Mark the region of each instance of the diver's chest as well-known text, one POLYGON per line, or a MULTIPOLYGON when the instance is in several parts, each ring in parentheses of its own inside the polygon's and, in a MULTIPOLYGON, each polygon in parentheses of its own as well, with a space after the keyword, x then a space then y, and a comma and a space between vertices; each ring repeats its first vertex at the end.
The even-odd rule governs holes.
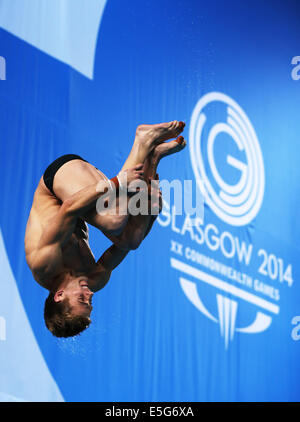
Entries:
POLYGON ((67 267, 70 266, 74 268, 89 268, 95 264, 94 258, 92 254, 89 246, 86 240, 79 237, 74 234, 73 233, 70 239, 64 246, 62 250, 63 254, 63 259, 64 263, 67 267))

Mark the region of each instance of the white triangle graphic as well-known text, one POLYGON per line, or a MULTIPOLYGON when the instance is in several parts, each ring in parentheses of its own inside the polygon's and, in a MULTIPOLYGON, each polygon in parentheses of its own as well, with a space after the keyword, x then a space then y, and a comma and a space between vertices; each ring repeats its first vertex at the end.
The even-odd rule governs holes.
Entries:
POLYGON ((217 294, 217 301, 219 318, 220 330, 221 336, 224 337, 225 347, 226 351, 228 348, 229 340, 232 341, 234 337, 235 325, 237 310, 238 305, 237 302, 229 298, 219 294, 217 294))

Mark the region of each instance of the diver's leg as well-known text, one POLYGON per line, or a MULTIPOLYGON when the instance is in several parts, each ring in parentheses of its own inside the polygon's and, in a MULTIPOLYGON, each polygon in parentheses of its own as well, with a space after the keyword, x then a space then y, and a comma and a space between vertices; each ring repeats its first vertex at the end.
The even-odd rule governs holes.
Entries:
POLYGON ((161 159, 166 156, 181 151, 186 146, 186 142, 182 136, 179 136, 175 141, 165 142, 155 147, 155 148, 148 156, 145 161, 144 168, 144 176, 145 180, 149 180, 150 184, 152 181, 152 204, 150 198, 148 206, 150 210, 151 204, 156 212, 154 215, 140 215, 134 216, 130 215, 127 223, 121 234, 117 236, 107 236, 119 247, 125 249, 137 249, 143 240, 149 233, 157 216, 161 209, 162 205, 162 200, 158 182, 157 167, 161 159))

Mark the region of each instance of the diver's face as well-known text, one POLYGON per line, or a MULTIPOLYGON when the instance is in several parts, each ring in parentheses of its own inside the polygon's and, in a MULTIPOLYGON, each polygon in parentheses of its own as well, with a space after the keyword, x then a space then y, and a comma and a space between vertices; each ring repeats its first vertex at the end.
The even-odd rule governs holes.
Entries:
POLYGON ((89 289, 88 285, 88 281, 86 277, 82 276, 72 280, 67 284, 64 289, 64 297, 67 297, 70 305, 72 309, 71 314, 74 315, 89 317, 91 313, 92 309, 91 303, 92 301, 93 292, 89 289))

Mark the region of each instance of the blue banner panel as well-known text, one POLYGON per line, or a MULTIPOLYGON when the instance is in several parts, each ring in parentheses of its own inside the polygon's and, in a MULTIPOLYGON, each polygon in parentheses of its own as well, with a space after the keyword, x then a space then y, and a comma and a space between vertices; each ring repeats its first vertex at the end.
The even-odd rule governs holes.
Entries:
MULTIPOLYGON (((299 401, 300 338, 300 286, 299 160, 300 50, 300 6, 298 0, 206 1, 157 0, 124 2, 115 0, 31 1, 1 0, 0 5, 0 165, 1 171, 0 234, 0 401, 299 401), (183 134, 188 143, 185 150, 162 160, 158 170, 161 180, 192 181, 191 198, 204 197, 204 210, 195 220, 185 208, 180 212, 173 196, 164 195, 164 207, 148 237, 113 272, 110 283, 93 298, 92 324, 79 336, 63 339, 54 337, 46 328, 43 317, 44 301, 49 293, 35 282, 25 260, 24 235, 35 189, 46 167, 61 154, 79 154, 111 178, 119 172, 131 149, 137 125, 173 121, 187 122, 183 134)), ((90 227, 90 245, 97 259, 112 244, 100 231, 90 227)))

